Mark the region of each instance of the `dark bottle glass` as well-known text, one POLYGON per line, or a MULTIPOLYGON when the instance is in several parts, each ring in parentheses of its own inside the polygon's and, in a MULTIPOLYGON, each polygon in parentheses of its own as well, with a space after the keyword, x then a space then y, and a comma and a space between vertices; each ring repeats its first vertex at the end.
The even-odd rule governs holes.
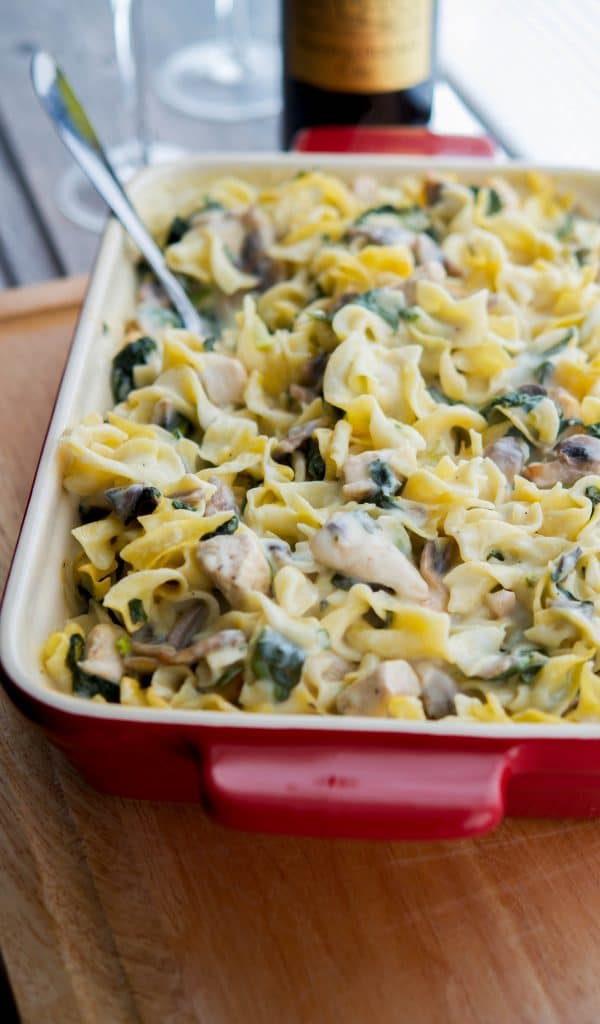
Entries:
POLYGON ((283 0, 284 99, 283 144, 289 146, 296 132, 304 127, 339 124, 426 124, 430 117, 432 103, 436 0, 283 0))

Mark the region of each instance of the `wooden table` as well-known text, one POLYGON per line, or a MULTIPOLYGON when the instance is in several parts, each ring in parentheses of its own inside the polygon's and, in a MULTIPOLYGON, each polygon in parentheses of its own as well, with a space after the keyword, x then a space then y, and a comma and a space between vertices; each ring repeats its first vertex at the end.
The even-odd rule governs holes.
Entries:
MULTIPOLYGON (((600 822, 511 822, 479 841, 437 844, 373 843, 276 838, 228 832, 210 822, 199 807, 149 804, 102 797, 91 790, 0 693, 0 943, 22 1021, 49 1024, 143 1022, 147 1024, 362 1024, 508 1022, 595 1024, 600 1017, 598 958, 600 950, 600 822)), ((103 103, 89 103, 103 135, 114 138, 108 4, 57 0, 17 5, 0 2, 3 30, 0 48, 0 284, 20 284, 88 269, 96 239, 67 224, 54 205, 54 181, 68 159, 35 107, 26 75, 30 44, 41 41, 60 55, 87 100, 102 93, 103 103), (88 69, 92 69, 96 90, 90 91, 88 69)), ((67 281, 56 291, 0 296, 0 353, 3 386, 0 407, 0 583, 4 578, 82 287, 67 281), (32 301, 55 305, 36 317, 27 312, 32 301)), ((156 135, 196 148, 269 148, 276 143, 276 119, 226 129, 167 114, 152 97, 151 112, 156 135)), ((146 4, 151 62, 183 41, 178 19, 195 10, 201 25, 209 1, 146 4)))

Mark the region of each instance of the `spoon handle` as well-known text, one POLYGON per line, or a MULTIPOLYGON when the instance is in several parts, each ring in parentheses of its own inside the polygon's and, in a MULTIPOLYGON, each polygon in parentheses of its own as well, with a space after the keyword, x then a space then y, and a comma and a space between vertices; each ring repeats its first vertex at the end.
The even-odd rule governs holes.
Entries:
POLYGON ((43 107, 53 122, 60 137, 90 181, 128 233, 152 269, 187 328, 195 333, 206 334, 206 326, 177 280, 166 267, 162 252, 141 221, 107 157, 92 125, 66 78, 49 53, 39 50, 32 55, 31 74, 34 89, 43 107))

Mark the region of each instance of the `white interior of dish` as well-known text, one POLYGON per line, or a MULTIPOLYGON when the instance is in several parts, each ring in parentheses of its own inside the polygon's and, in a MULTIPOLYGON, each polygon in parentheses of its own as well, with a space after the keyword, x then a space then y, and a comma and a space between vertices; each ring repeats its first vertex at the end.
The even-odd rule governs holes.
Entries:
MULTIPOLYGON (((57 401, 6 590, 0 624, 0 649, 5 672, 25 691, 52 706, 103 719, 133 719, 222 726, 382 731, 513 737, 599 738, 600 725, 485 725, 457 720, 442 722, 408 722, 399 720, 251 714, 242 712, 228 715, 205 711, 140 709, 90 702, 60 694, 49 687, 40 666, 40 651, 49 633, 60 627, 69 613, 63 585, 63 567, 74 552, 70 532, 74 524, 76 503, 61 488, 55 449, 62 431, 93 411, 103 412, 112 405, 109 387, 109 362, 121 343, 123 325, 133 311, 135 279, 131 249, 116 221, 110 223, 105 233, 57 401)), ((404 172, 417 174, 433 167, 451 169, 473 183, 495 172, 512 179, 521 177, 531 165, 498 165, 487 161, 361 156, 322 156, 313 154, 225 155, 193 159, 144 171, 132 186, 132 197, 155 231, 168 224, 176 210, 186 210, 186 195, 197 192, 202 182, 227 173, 262 183, 278 180, 304 167, 330 168, 344 178, 367 172, 385 180, 404 172)), ((600 175, 590 171, 535 168, 553 174, 593 212, 600 214, 600 175)))

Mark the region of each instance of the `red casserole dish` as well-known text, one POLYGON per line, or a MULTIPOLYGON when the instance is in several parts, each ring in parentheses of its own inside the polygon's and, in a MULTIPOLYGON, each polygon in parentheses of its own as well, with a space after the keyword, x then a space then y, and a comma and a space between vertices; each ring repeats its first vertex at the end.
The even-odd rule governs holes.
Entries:
MULTIPOLYGON (((38 656, 47 633, 64 619, 60 566, 69 557, 68 534, 74 519, 74 502, 62 491, 55 459, 56 443, 63 429, 94 409, 109 407, 108 368, 133 300, 133 267, 120 227, 111 222, 106 233, 64 375, 8 581, 0 624, 3 678, 12 701, 37 724, 95 789, 126 797, 203 802, 218 820, 229 825, 266 832, 371 838, 454 838, 479 834, 495 826, 505 814, 533 816, 592 816, 600 813, 600 725, 487 725, 457 721, 430 722, 252 714, 224 715, 215 712, 142 709, 84 701, 52 690, 45 683, 38 656)), ((184 189, 187 180, 233 172, 267 181, 314 164, 314 155, 216 156, 144 172, 134 188, 142 212, 146 202, 161 210, 157 198, 184 189)), ((343 175, 367 170, 381 176, 425 169, 432 161, 393 157, 321 156, 319 163, 343 175)), ((556 175, 600 210, 600 174, 557 170, 556 175)), ((490 173, 493 165, 480 159, 452 164, 472 182, 490 173)), ((503 165, 503 175, 519 174, 519 169, 503 165)))

